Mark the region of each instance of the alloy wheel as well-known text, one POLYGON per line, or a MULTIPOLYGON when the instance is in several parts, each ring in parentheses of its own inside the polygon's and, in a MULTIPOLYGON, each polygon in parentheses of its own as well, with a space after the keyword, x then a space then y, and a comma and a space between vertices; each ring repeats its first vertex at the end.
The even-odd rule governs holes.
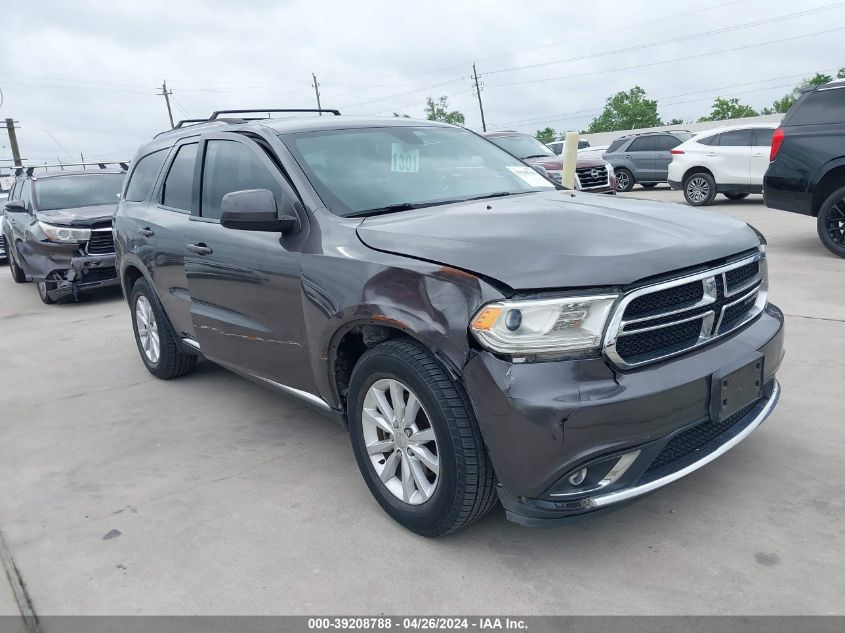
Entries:
POLYGON ((440 464, 435 433, 429 418, 416 395, 405 385, 398 380, 387 378, 378 380, 368 389, 363 402, 361 419, 364 442, 373 467, 381 482, 394 497, 410 505, 419 505, 431 498, 437 488, 440 464))
POLYGON ((157 364, 160 354, 160 340, 158 327, 153 309, 147 297, 140 295, 137 299, 135 309, 135 325, 142 350, 149 361, 154 364, 157 364))
POLYGON ((691 201, 697 203, 705 201, 708 197, 710 193, 710 185, 703 177, 693 177, 687 184, 687 194, 691 201))
POLYGON ((845 199, 842 199, 831 207, 827 214, 825 225, 825 230, 830 240, 839 245, 845 246, 845 199))
POLYGON ((627 172, 621 171, 616 174, 618 188, 626 192, 629 187, 630 181, 627 172))

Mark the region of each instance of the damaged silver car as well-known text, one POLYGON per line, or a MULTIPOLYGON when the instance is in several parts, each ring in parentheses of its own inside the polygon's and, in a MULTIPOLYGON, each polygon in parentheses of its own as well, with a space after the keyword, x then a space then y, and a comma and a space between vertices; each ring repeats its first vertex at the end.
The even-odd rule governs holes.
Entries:
POLYGON ((85 291, 120 284, 116 274, 112 222, 127 167, 127 163, 95 163, 92 169, 85 169, 92 164, 31 167, 21 167, 16 170, 16 177, 5 206, 0 229, 4 238, 11 275, 16 283, 35 282, 41 299, 46 305, 65 300, 78 300, 85 291), (62 171, 46 171, 51 167, 62 171))

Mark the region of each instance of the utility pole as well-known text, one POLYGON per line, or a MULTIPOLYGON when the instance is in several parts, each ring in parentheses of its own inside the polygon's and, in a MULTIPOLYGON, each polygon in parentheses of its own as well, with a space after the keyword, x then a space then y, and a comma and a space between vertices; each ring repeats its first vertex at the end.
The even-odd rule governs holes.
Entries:
MULTIPOLYGON (((317 80, 316 75, 312 73, 313 82, 312 87, 314 87, 316 95, 317 105, 318 109, 321 109, 321 101, 320 97, 319 84, 317 80)), ((322 113, 320 111, 319 116, 322 116, 322 113)))
POLYGON ((168 91, 166 84, 166 80, 163 80, 162 89, 162 93, 155 93, 159 96, 164 96, 166 103, 169 118, 172 130, 175 127, 173 119, 171 107, 169 97, 172 93, 172 90, 168 91))
POLYGON ((6 118, 5 121, 10 142, 10 146, 15 167, 19 167, 22 166, 22 162, 16 136, 15 127, 15 121, 11 118, 6 118))
POLYGON ((481 87, 483 84, 480 85, 476 68, 476 64, 474 62, 473 65, 474 91, 478 99, 483 131, 486 132, 486 125, 481 95, 481 87))

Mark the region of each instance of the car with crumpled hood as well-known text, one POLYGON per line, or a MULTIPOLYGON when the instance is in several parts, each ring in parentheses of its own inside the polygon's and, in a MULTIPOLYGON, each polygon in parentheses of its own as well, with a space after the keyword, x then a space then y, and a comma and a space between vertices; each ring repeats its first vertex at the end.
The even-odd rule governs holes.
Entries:
MULTIPOLYGON (((201 357, 324 412, 348 431, 362 481, 385 512, 406 528, 433 537, 467 527, 501 501, 510 520, 526 525, 550 525, 635 500, 704 467, 750 436, 774 410, 781 392, 776 377, 783 356, 784 314, 769 302, 765 237, 743 221, 683 206, 564 190, 495 144, 466 129, 430 121, 343 117, 335 110, 318 117, 287 110, 261 109, 256 120, 250 111, 220 111, 203 122, 159 134, 137 152, 115 218, 117 263, 140 360, 153 376, 168 380, 191 372, 201 357)), ((744 477, 720 478, 726 521, 744 477)), ((346 460, 331 475, 346 478, 346 460)))
POLYGON ((46 171, 47 167, 19 167, 5 207, 0 228, 5 241, 11 276, 16 283, 35 282, 41 300, 49 305, 64 300, 78 300, 86 291, 118 285, 112 230, 112 222, 127 165, 122 162, 118 168, 108 168, 106 163, 95 163, 92 170, 80 166, 52 166, 56 171, 46 171))

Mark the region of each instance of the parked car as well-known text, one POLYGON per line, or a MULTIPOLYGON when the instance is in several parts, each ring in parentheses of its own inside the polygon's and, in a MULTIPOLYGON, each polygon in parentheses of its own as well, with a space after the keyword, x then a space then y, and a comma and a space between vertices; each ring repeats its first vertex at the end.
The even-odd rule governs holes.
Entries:
POLYGON ((83 165, 61 166, 68 170, 35 175, 41 167, 19 168, 5 208, 0 232, 4 234, 11 275, 16 283, 35 281, 41 301, 49 305, 68 298, 78 299, 83 292, 97 288, 118 285, 112 234, 112 218, 118 202, 117 197, 125 175, 125 168, 108 169, 105 163, 98 163, 93 170, 85 170, 83 165))
POLYGON ((763 237, 742 221, 685 207, 667 214, 665 204, 564 191, 497 146, 464 129, 426 120, 328 117, 292 118, 249 120, 232 111, 215 112, 208 122, 162 133, 138 151, 115 217, 117 259, 140 358, 151 374, 166 380, 192 371, 200 355, 246 377, 314 405, 347 428, 363 479, 382 508, 399 523, 423 535, 443 535, 479 519, 500 499, 512 521, 538 526, 630 500, 662 487, 707 464, 748 436, 772 412, 781 391, 775 378, 783 353, 783 314, 767 301, 767 262, 763 237))
POLYGON ((671 150, 672 158, 668 172, 668 183, 674 189, 682 189, 686 200, 692 206, 702 206, 711 204, 718 192, 733 200, 743 199, 752 193, 762 193, 763 179, 768 166, 771 143, 775 125, 762 124, 718 128, 700 133, 671 150))
POLYGON ((0 195, 0 261, 6 261, 7 257, 5 239, 2 229, 2 217, 5 211, 5 204, 8 198, 8 192, 2 192, 0 195))
POLYGON ((771 148, 770 163, 764 179, 764 199, 768 207, 809 215, 817 218, 817 231, 823 245, 831 252, 845 258, 845 80, 838 80, 804 92, 786 115, 774 135, 771 148))
MULTIPOLYGON (((492 142, 530 165, 543 168, 544 172, 556 183, 561 183, 563 164, 562 159, 533 136, 518 132, 504 131, 481 134, 492 142)), ((583 159, 579 157, 576 163, 576 188, 593 193, 601 193, 614 194, 616 189, 614 174, 608 163, 602 160, 595 160, 583 159)))
POLYGON ((603 155, 607 149, 607 144, 602 146, 594 146, 578 150, 577 155, 578 159, 590 159, 603 160, 603 155))
POLYGON ((616 139, 608 147, 603 156, 604 160, 611 164, 616 174, 617 190, 623 192, 631 191, 635 183, 647 188, 653 187, 657 184, 667 182, 668 178, 668 167, 672 159, 671 150, 693 136, 691 132, 680 130, 667 132, 652 132, 629 134, 616 139))
MULTIPOLYGON (((562 155, 565 143, 564 139, 550 143, 546 144, 547 147, 552 150, 553 153, 559 156, 562 155)), ((581 150, 590 148, 590 143, 585 139, 579 139, 578 142, 577 149, 581 150)))

